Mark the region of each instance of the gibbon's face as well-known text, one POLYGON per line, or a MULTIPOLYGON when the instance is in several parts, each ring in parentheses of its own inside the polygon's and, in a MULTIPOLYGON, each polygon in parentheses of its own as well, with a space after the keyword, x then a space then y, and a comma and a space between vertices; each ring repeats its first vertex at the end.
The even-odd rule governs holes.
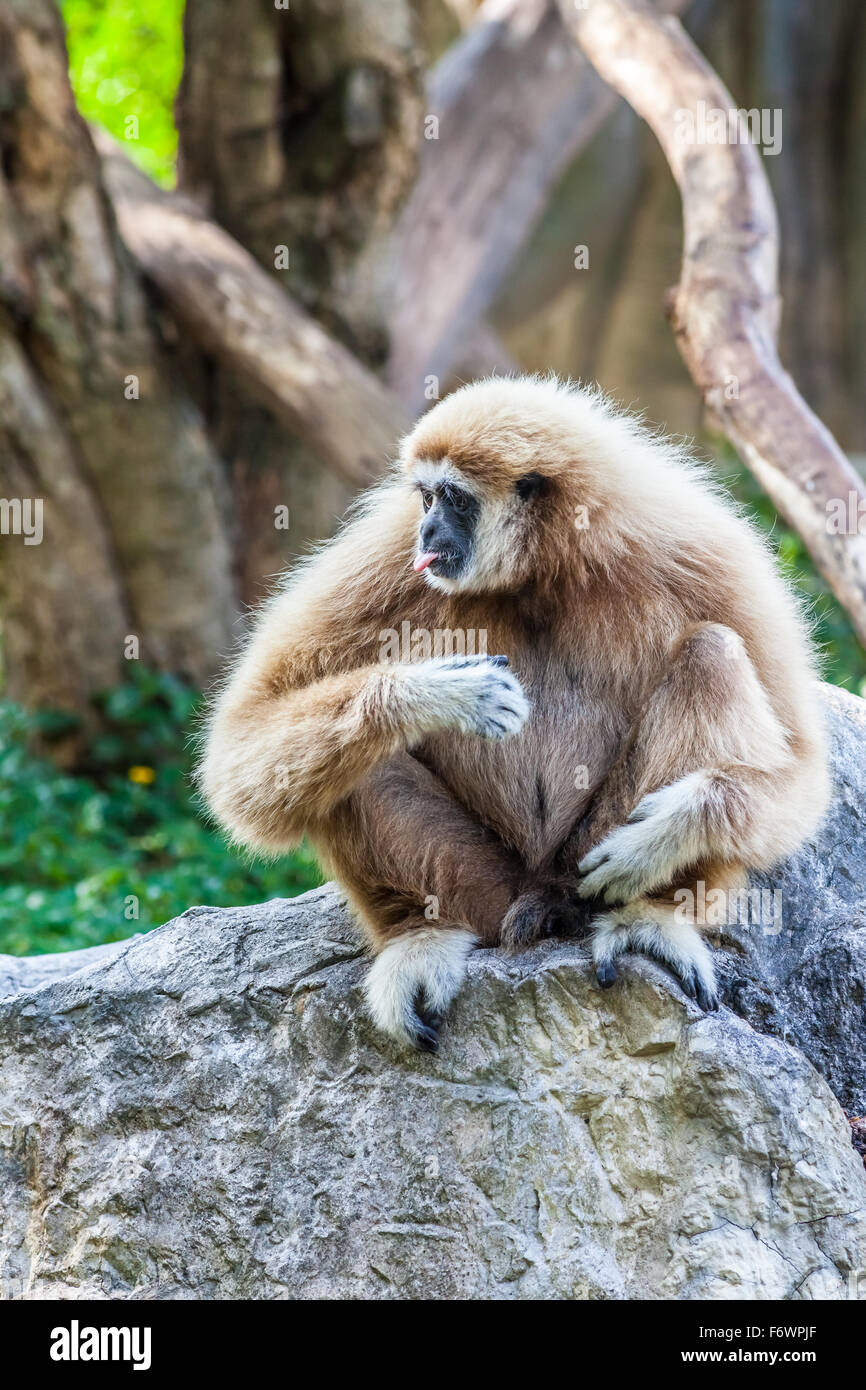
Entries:
POLYGON ((413 481, 420 495, 422 508, 414 567, 431 586, 445 593, 484 592, 505 589, 520 579, 525 568, 529 505, 543 489, 543 479, 535 472, 522 477, 503 495, 481 488, 446 459, 435 462, 420 460, 412 467, 413 481))

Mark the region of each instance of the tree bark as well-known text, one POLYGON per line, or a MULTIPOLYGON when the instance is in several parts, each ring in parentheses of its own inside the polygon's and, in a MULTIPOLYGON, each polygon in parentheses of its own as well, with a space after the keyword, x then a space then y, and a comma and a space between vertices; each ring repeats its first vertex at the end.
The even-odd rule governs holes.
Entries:
MULTIPOLYGON (((267 0, 188 0, 184 17, 185 64, 177 105, 180 187, 235 238, 294 301, 371 369, 379 369, 387 354, 386 308, 392 223, 414 177, 423 114, 421 52, 415 6, 408 0, 343 0, 339 5, 319 0, 280 10, 267 0)), ((241 397, 230 369, 219 363, 202 399, 210 427, 225 456, 242 531, 238 549, 244 600, 255 601, 274 573, 332 530, 363 476, 329 474, 319 444, 309 445, 284 418, 278 421, 241 397), (289 503, 292 527, 276 541, 272 523, 274 498, 289 503)), ((388 444, 376 443, 377 469, 392 450, 398 426, 388 444)), ((343 406, 338 388, 323 415, 335 418, 343 406)))
MULTIPOLYGON (((764 159, 780 222, 781 356, 806 399, 846 451, 866 455, 866 394, 860 388, 866 369, 866 94, 860 75, 866 65, 866 8, 857 0, 840 0, 824 10, 809 0, 691 0, 683 22, 688 32, 743 108, 782 109, 784 140, 781 155, 764 159)), ((681 200, 668 165, 651 131, 622 101, 617 113, 563 175, 500 291, 489 318, 507 348, 527 369, 549 369, 596 379, 624 401, 635 401, 675 433, 695 434, 701 430, 703 407, 672 336, 663 330, 657 308, 680 272, 682 229, 681 200), (590 269, 575 270, 572 250, 578 241, 589 246, 590 269)))
MULTIPOLYGON (((390 382, 413 414, 430 399, 428 377, 434 377, 442 393, 455 375, 463 345, 494 304, 517 254, 548 202, 558 179, 616 109, 617 99, 578 50, 571 48, 555 0, 486 0, 475 25, 440 59, 428 82, 428 119, 436 119, 422 144, 419 177, 399 223, 399 261, 391 323, 390 382)), ((490 365, 508 367, 510 355, 500 342, 490 365)), ((659 0, 659 8, 676 11, 685 9, 685 0, 659 0)))
POLYGON ((823 577, 850 616, 861 641, 866 645, 866 535, 833 533, 828 509, 851 495, 866 508, 866 488, 830 434, 805 403, 777 358, 778 311, 776 210, 758 151, 749 143, 710 144, 677 139, 677 112, 696 112, 701 101, 707 110, 736 110, 736 103, 674 18, 661 19, 631 0, 595 0, 587 10, 573 10, 563 1, 563 16, 603 78, 619 91, 652 128, 660 142, 682 194, 684 210, 684 253, 680 283, 670 295, 669 311, 682 354, 705 401, 778 510, 801 535, 823 577))
POLYGON ((100 164, 70 92, 62 24, 48 0, 3 0, 0 4, 0 352, 0 493, 8 498, 42 498, 45 518, 42 545, 25 546, 18 535, 1 536, 6 692, 30 704, 59 706, 89 717, 91 695, 122 678, 127 635, 138 637, 141 658, 203 682, 229 640, 235 605, 225 516, 227 501, 220 466, 192 403, 176 381, 131 261, 118 237, 101 181, 100 164))
POLYGON ((366 486, 380 475, 407 420, 377 378, 301 309, 228 233, 201 215, 191 200, 162 190, 133 166, 109 137, 97 134, 97 144, 103 155, 106 180, 124 240, 149 278, 160 289, 170 310, 195 343, 225 367, 228 374, 354 489, 366 486))

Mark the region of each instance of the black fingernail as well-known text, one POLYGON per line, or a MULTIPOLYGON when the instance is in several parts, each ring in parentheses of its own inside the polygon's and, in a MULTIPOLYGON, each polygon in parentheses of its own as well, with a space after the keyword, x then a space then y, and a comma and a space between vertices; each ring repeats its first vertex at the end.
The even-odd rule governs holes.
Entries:
POLYGON ((599 984, 602 989, 608 989, 614 984, 617 978, 616 970, 612 964, 607 963, 597 967, 596 975, 599 984))
POLYGON ((507 666, 509 660, 506 655, 497 655, 490 658, 491 664, 498 666, 507 666))
POLYGON ((438 1048, 438 1034, 434 1029, 421 1025, 416 1032, 416 1041, 417 1045, 421 1050, 432 1053, 436 1052, 438 1048))

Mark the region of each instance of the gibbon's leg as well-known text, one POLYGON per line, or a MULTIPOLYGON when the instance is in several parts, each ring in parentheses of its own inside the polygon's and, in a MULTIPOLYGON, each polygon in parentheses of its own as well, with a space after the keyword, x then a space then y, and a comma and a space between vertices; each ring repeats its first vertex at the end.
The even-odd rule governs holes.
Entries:
POLYGON ((668 890, 697 879, 739 882, 743 868, 763 866, 777 857, 778 831, 786 816, 785 778, 795 770, 789 745, 739 636, 718 624, 700 624, 686 632, 630 734, 623 753, 595 797, 593 807, 569 847, 581 879, 577 889, 584 898, 600 898, 617 908, 595 919, 591 944, 600 984, 609 986, 616 977, 614 961, 622 951, 633 948, 654 956, 673 969, 689 992, 705 1007, 718 1006, 711 957, 695 926, 676 906, 668 890))
POLYGON ((348 892, 377 954, 366 981, 367 1003, 373 1019, 384 1032, 427 1050, 435 1050, 441 1019, 464 979, 467 956, 475 945, 497 943, 503 917, 521 889, 524 870, 520 860, 458 802, 439 779, 410 754, 401 754, 376 769, 322 824, 310 826, 310 839, 348 892))

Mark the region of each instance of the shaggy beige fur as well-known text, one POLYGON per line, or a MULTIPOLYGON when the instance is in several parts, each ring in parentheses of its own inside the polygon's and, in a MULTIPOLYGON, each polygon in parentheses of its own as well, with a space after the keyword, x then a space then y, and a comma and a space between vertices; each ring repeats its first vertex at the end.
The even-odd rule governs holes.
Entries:
POLYGON ((235 839, 262 852, 280 852, 306 834, 345 887, 376 951, 390 950, 370 988, 370 1009, 385 1030, 433 1046, 439 1019, 461 980, 468 942, 520 944, 568 920, 583 899, 596 913, 591 943, 601 983, 611 983, 620 951, 642 949, 667 962, 706 1007, 716 1004, 710 956, 697 930, 676 913, 673 894, 682 886, 737 887, 748 868, 767 868, 798 846, 820 819, 829 793, 808 629, 763 542, 693 460, 591 391, 535 379, 492 379, 460 389, 430 411, 403 442, 397 468, 359 504, 340 534, 300 568, 264 610, 213 710, 200 778, 210 809, 235 839), (412 572, 421 509, 418 487, 444 475, 457 479, 481 501, 472 567, 456 581, 412 572), (487 653, 508 655, 508 669, 483 660, 382 661, 383 635, 407 621, 414 631, 485 632, 487 653), (544 478, 543 494, 522 502, 513 485, 529 472, 544 478))

